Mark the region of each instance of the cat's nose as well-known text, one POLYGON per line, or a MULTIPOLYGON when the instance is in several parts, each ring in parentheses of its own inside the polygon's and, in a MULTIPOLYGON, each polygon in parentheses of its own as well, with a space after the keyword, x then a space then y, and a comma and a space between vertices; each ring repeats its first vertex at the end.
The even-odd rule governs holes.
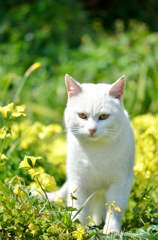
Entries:
POLYGON ((88 130, 91 134, 92 135, 98 130, 95 128, 91 129, 88 129, 88 130))

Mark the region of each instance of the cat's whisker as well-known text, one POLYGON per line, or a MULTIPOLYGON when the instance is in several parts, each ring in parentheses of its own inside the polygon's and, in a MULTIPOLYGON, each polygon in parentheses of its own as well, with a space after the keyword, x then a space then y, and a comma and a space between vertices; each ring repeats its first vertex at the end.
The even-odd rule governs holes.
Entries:
MULTIPOLYGON (((97 137, 100 136, 100 137, 103 136, 107 136, 111 138, 112 138, 117 134, 115 130, 111 129, 105 129, 107 130, 102 131, 104 130, 97 130, 95 137, 96 135, 97 137)), ((80 137, 89 136, 89 132, 83 129, 82 130, 78 127, 75 127, 71 128, 71 130, 75 136, 80 137)))

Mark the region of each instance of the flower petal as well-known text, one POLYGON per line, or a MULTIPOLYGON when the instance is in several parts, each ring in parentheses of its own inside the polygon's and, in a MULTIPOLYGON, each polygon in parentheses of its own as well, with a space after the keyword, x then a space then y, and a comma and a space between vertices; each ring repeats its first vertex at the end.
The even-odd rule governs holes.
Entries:
POLYGON ((19 168, 26 168, 30 169, 31 168, 31 164, 30 166, 27 160, 28 156, 25 156, 24 159, 20 164, 19 168))

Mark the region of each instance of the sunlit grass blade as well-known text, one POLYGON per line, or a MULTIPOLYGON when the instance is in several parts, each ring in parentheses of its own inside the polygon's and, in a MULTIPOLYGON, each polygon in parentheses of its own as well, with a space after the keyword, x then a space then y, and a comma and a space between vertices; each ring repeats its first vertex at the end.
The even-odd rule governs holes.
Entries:
POLYGON ((4 200, 1 194, 0 195, 0 201, 3 201, 4 200))
POLYGON ((6 197, 8 197, 10 192, 8 191, 10 190, 3 186, 3 184, 1 180, 0 179, 0 189, 3 193, 5 196, 6 197))
POLYGON ((19 84, 18 88, 15 95, 13 99, 14 107, 16 103, 24 86, 26 81, 30 74, 41 66, 42 65, 38 62, 36 63, 35 63, 29 67, 29 68, 25 73, 19 84))
POLYGON ((146 239, 153 240, 157 240, 158 238, 157 236, 152 236, 147 233, 124 233, 124 236, 131 237, 133 240, 133 238, 138 239, 144 239, 142 240, 146 239))
POLYGON ((3 104, 4 99, 5 101, 5 95, 7 92, 12 80, 12 77, 10 73, 9 76, 6 77, 5 84, 4 89, 3 87, 1 94, 0 99, 2 102, 2 106, 3 104))
POLYGON ((27 79, 27 77, 23 77, 20 82, 17 90, 14 96, 13 100, 14 106, 15 106, 18 99, 22 90, 27 79))
POLYGON ((106 235, 103 233, 97 233, 97 235, 102 237, 102 239, 109 240, 115 240, 116 234, 114 231, 113 233, 106 235))
POLYGON ((95 192, 91 195, 89 196, 91 197, 87 197, 89 198, 85 201, 81 207, 73 217, 72 220, 76 219, 75 218, 81 211, 87 203, 96 192, 95 192))
POLYGON ((143 102, 145 98, 146 82, 147 72, 146 68, 144 64, 141 65, 139 80, 138 78, 137 94, 137 99, 141 102, 143 102))
POLYGON ((38 115, 42 115, 49 118, 55 120, 53 121, 58 121, 56 120, 60 119, 60 114, 55 111, 51 108, 47 107, 37 103, 29 102, 29 106, 32 110, 32 111, 38 115))
POLYGON ((89 239, 93 236, 97 234, 94 232, 92 233, 91 233, 84 239, 87 240, 89 239))

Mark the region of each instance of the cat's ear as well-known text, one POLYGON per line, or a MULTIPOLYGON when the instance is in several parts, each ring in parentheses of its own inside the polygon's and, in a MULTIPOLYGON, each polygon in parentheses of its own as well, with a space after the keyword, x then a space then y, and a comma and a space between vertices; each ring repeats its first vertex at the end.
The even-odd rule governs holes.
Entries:
POLYGON ((67 74, 65 76, 65 81, 67 89, 68 95, 71 99, 72 96, 75 96, 79 94, 79 92, 80 94, 82 90, 79 83, 78 83, 71 77, 67 74))
POLYGON ((118 99, 121 99, 123 94, 124 89, 126 81, 125 75, 124 75, 120 78, 113 84, 112 85, 109 91, 109 95, 110 95, 118 99))

